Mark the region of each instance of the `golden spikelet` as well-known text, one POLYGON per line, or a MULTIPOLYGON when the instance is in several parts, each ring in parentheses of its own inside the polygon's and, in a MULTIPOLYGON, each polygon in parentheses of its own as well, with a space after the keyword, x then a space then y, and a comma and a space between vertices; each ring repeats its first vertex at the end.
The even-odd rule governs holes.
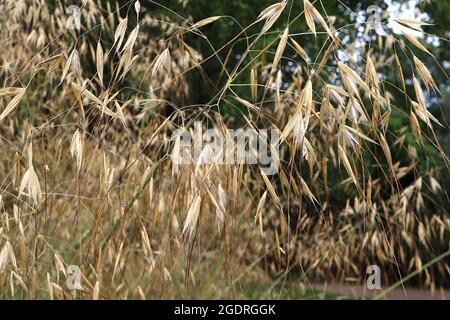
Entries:
POLYGON ((425 85, 429 88, 431 87, 438 91, 438 87, 436 83, 432 77, 429 71, 423 63, 415 56, 413 56, 414 63, 416 67, 416 69, 418 73, 422 79, 425 85))
POLYGON ((212 23, 224 17, 222 16, 213 16, 201 20, 192 25, 191 29, 195 30, 212 23))
POLYGON ((79 130, 77 129, 72 138, 71 144, 70 147, 70 152, 72 156, 72 157, 76 159, 77 168, 78 172, 80 170, 83 158, 83 146, 81 136, 79 130))
POLYGON ((349 174, 353 181, 356 186, 358 186, 358 182, 354 173, 351 167, 350 163, 344 150, 339 144, 338 147, 338 152, 339 156, 342 161, 347 172, 349 174))
POLYGON ((287 42, 289 34, 289 30, 290 29, 286 28, 283 33, 282 35, 276 51, 272 65, 272 69, 271 74, 276 69, 283 55, 287 42))
POLYGON ((96 61, 97 73, 101 84, 103 85, 103 78, 104 60, 104 55, 102 47, 100 41, 97 43, 96 56, 96 61))
POLYGON ((168 49, 166 48, 165 50, 158 55, 153 65, 152 70, 152 76, 155 76, 162 72, 163 70, 168 68, 170 64, 170 54, 168 49))
POLYGON ((265 20, 264 26, 263 27, 261 31, 261 35, 267 32, 277 20, 283 11, 287 3, 287 0, 284 0, 279 3, 274 4, 264 9, 259 15, 256 21, 260 21, 265 20))
POLYGON ((128 20, 127 16, 126 18, 122 19, 117 28, 115 32, 113 46, 116 45, 116 51, 118 52, 120 49, 125 36, 128 20))
POLYGON ((334 38, 332 33, 329 27, 322 16, 319 12, 308 0, 304 0, 304 10, 305 16, 308 26, 316 37, 316 30, 314 20, 314 18, 316 18, 325 30, 329 36, 329 37, 334 38))
POLYGON ((409 34, 406 32, 402 31, 402 32, 406 39, 410 42, 415 46, 421 50, 425 52, 426 52, 431 55, 431 54, 425 46, 416 38, 410 34, 409 34))
POLYGON ((305 61, 308 61, 308 55, 304 49, 303 49, 299 43, 292 38, 290 38, 290 39, 295 50, 305 61))
POLYGON ((255 68, 254 68, 251 69, 250 78, 251 92, 252 100, 256 102, 257 96, 258 83, 257 72, 255 68))
POLYGON ((33 200, 36 205, 40 203, 41 197, 41 189, 38 177, 34 169, 33 163, 33 159, 32 144, 30 144, 28 148, 28 158, 29 162, 27 170, 23 176, 19 189, 19 197, 26 189, 28 194, 26 194, 29 198, 33 200))
POLYGON ((26 89, 24 88, 5 88, 7 89, 3 89, 2 95, 1 93, 0 96, 5 95, 12 94, 16 93, 15 94, 14 98, 10 101, 6 107, 2 112, 0 115, 0 121, 1 121, 7 117, 17 106, 22 99, 25 93, 26 89))
POLYGON ((196 195, 198 196, 195 196, 191 204, 187 213, 182 232, 182 235, 186 234, 187 231, 188 233, 188 238, 191 239, 196 226, 198 221, 201 206, 202 198, 200 195, 196 195))

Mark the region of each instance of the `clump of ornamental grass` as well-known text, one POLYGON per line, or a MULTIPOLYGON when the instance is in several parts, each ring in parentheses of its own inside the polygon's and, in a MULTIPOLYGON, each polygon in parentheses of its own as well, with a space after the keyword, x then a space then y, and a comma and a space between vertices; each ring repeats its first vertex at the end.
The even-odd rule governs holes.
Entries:
MULTIPOLYGON (((441 183, 442 165, 417 150, 431 145, 448 169, 448 160, 434 133, 435 126, 443 126, 427 107, 427 96, 440 93, 437 85, 425 64, 410 49, 407 53, 412 62, 414 96, 407 96, 405 75, 394 47, 413 48, 432 55, 422 42, 408 33, 378 39, 379 50, 363 50, 359 61, 342 43, 340 26, 333 25, 317 3, 304 0, 304 10, 293 15, 284 27, 276 29, 286 12, 287 0, 269 6, 227 44, 207 55, 197 51, 188 41, 190 34, 209 42, 202 29, 228 17, 215 16, 196 21, 175 19, 166 7, 167 15, 154 16, 137 1, 117 2, 84 1, 78 12, 81 28, 73 28, 73 19, 61 1, 51 6, 42 0, 1 2, 0 37, 2 43, 0 69, 0 144, 2 151, 0 161, 0 292, 1 298, 99 299, 126 298, 219 298, 242 297, 242 288, 248 281, 280 281, 287 278, 316 281, 362 281, 367 265, 378 264, 382 269, 385 283, 394 283, 416 271, 415 283, 433 289, 449 285, 450 225, 447 190, 441 183), (202 121, 203 130, 212 126, 224 134, 237 123, 223 112, 223 105, 233 109, 244 128, 279 130, 279 173, 266 176, 258 165, 209 163, 177 164, 170 160, 180 143, 170 137, 177 128, 191 133, 195 121, 202 121), (188 79, 192 72, 204 73, 204 63, 218 63, 226 79, 209 103, 190 106, 188 98, 197 87, 188 79), (234 63, 222 58, 230 48, 257 27, 256 32, 234 63), (415 141, 410 143, 406 129, 393 131, 389 120, 394 111, 407 119, 415 141), (314 58, 301 46, 306 37, 314 37, 324 49, 314 58), (389 81, 406 96, 405 106, 396 105, 385 84, 389 81), (301 35, 291 34, 290 27, 303 18, 309 29, 301 35), (398 79, 388 79, 381 71, 394 64, 398 79), (295 71, 288 73, 284 67, 287 60, 295 62, 295 71), (79 277, 79 287, 68 286, 74 275, 79 277)), ((415 31, 422 21, 397 21, 415 31)), ((220 156, 205 148, 200 159, 220 156)))

